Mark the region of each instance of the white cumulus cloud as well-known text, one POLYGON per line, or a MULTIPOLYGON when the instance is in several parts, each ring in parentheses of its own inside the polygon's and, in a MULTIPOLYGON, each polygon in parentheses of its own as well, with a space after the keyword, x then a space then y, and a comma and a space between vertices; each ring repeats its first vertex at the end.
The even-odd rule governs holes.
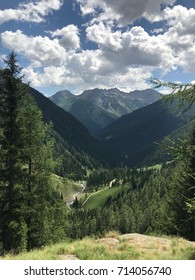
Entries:
POLYGON ((136 65, 161 67, 165 66, 170 68, 174 66, 175 60, 171 47, 165 44, 162 37, 154 36, 150 36, 142 27, 138 26, 133 26, 130 30, 123 32, 116 31, 112 31, 110 27, 106 27, 103 23, 99 23, 91 26, 86 29, 88 39, 98 44, 104 58, 108 62, 112 65, 112 68, 120 69, 124 67, 128 67, 136 65))
POLYGON ((39 23, 44 21, 44 17, 54 10, 59 10, 63 3, 63 0, 35 0, 26 3, 24 2, 20 3, 18 7, 14 9, 10 9, 0 10, 0 24, 12 20, 14 20, 26 22, 32 22, 39 23))
POLYGON ((182 67, 186 71, 195 72, 195 44, 194 46, 195 40, 195 9, 191 8, 192 9, 188 9, 180 5, 178 5, 172 8, 173 9, 168 8, 164 10, 164 19, 166 19, 169 26, 168 30, 163 34, 158 36, 165 42, 163 43, 171 48, 174 54, 177 59, 177 65, 182 67))
POLYGON ((6 31, 1 34, 1 39, 3 46, 11 50, 15 50, 17 52, 21 54, 31 61, 33 65, 37 67, 53 65, 61 65, 66 56, 66 51, 59 43, 58 39, 54 39, 52 40, 47 37, 37 36, 33 37, 25 35, 19 29, 15 32, 10 31, 6 31))
POLYGON ((72 24, 60 29, 55 30, 57 31, 50 32, 53 38, 58 37, 60 37, 59 42, 63 47, 67 49, 71 49, 75 50, 80 48, 80 44, 79 31, 78 27, 72 24))
POLYGON ((99 12, 99 16, 98 19, 103 20, 118 20, 119 24, 126 25, 133 23, 137 19, 143 17, 153 22, 154 21, 161 20, 162 18, 161 4, 170 5, 174 4, 177 0, 130 0, 132 1, 126 0, 76 0, 80 5, 81 11, 84 15, 99 12), (101 12, 98 11, 101 10, 101 12))
MULTIPOLYGON (((176 1, 170 0, 144 0, 131 1, 123 0, 119 1, 103 0, 77 0, 83 7, 83 13, 97 13, 97 20, 85 25, 85 30, 80 31, 76 25, 70 24, 62 28, 46 33, 46 36, 29 36, 20 30, 14 31, 5 31, 1 33, 1 44, 10 51, 14 49, 18 53, 24 57, 29 61, 29 65, 23 70, 27 81, 31 82, 32 86, 39 86, 57 85, 63 88, 75 88, 77 93, 89 88, 98 87, 104 88, 117 87, 122 90, 128 91, 136 89, 143 89, 147 87, 146 80, 152 77, 153 70, 158 71, 160 74, 169 72, 174 69, 181 68, 187 72, 195 72, 195 47, 194 43, 195 35, 195 9, 188 9, 179 5, 164 8, 164 10, 160 10, 160 4, 171 4, 176 1), (153 29, 153 32, 146 31, 143 26, 129 26, 125 28, 118 28, 119 26, 113 24, 112 19, 116 19, 122 24, 127 24, 142 16, 152 21, 162 18, 164 24, 163 28, 153 29), (82 49, 82 43, 85 44, 86 49, 82 49), (80 40, 86 35, 85 42, 80 40), (100 21, 100 17, 106 19, 100 21)), ((47 4, 48 10, 41 8, 41 2, 45 8, 46 2, 56 3, 55 9, 61 1, 54 0, 52 1, 32 1, 22 6, 25 10, 26 5, 32 4, 31 11, 35 8, 33 5, 37 4, 39 8, 37 13, 42 21, 45 15, 51 10, 47 4)))

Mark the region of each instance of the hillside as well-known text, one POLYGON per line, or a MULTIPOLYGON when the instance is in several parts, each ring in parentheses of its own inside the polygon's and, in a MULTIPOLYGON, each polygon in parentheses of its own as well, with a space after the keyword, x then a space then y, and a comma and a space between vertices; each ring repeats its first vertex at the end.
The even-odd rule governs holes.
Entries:
POLYGON ((173 144, 174 143, 181 145, 183 140, 184 141, 190 139, 190 135, 192 135, 192 132, 195 126, 195 119, 193 119, 188 122, 172 132, 164 138, 159 143, 154 146, 153 152, 147 155, 144 161, 144 165, 148 166, 149 165, 162 162, 166 162, 172 160, 173 156, 174 155, 169 153, 170 148, 173 144))
POLYGON ((160 99, 161 97, 160 93, 156 91, 151 89, 140 91, 135 91, 128 93, 120 91, 116 88, 108 89, 109 90, 95 88, 97 89, 87 90, 77 96, 73 95, 68 91, 62 91, 58 92, 50 98, 50 100, 70 113, 78 119, 81 123, 85 125, 92 134, 96 135, 100 130, 108 125, 118 118, 124 115, 134 111, 139 108, 146 106, 160 99))
POLYGON ((36 101, 38 106, 41 110, 43 115, 43 120, 48 123, 48 122, 52 122, 54 132, 54 136, 57 140, 59 153, 64 153, 69 154, 69 158, 73 160, 72 164, 73 168, 72 172, 73 171, 78 172, 83 166, 91 169, 92 167, 97 166, 101 164, 113 164, 116 162, 117 152, 116 154, 112 151, 104 147, 99 140, 90 135, 87 129, 74 117, 72 115, 56 105, 51 101, 39 92, 32 88, 30 89, 36 101), (80 163, 80 168, 78 164, 75 163, 80 163))
POLYGON ((92 135, 96 135, 98 131, 99 131, 104 127, 108 125, 114 121, 115 117, 110 114, 110 113, 98 106, 92 102, 88 101, 89 100, 79 99, 81 100, 76 100, 72 105, 69 111, 72 115, 83 123, 88 129, 92 135))
POLYGON ((80 260, 151 260, 195 260, 195 242, 190 242, 184 239, 164 236, 162 237, 149 236, 135 233, 130 234, 120 235, 116 232, 112 232, 99 239, 88 238, 78 241, 70 242, 66 241, 55 245, 45 247, 44 249, 37 250, 27 253, 22 253, 16 256, 8 255, 3 258, 0 258, 0 260, 80 260))
POLYGON ((177 129, 188 123, 193 116, 193 112, 195 109, 194 105, 189 112, 185 114, 179 114, 179 112, 175 112, 174 109, 176 104, 168 104, 161 100, 156 102, 143 108, 137 110, 118 119, 100 132, 98 136, 101 141, 111 148, 120 153, 123 157, 125 164, 131 165, 135 165, 143 163, 144 159, 153 152, 156 146, 155 142, 159 143, 162 139, 177 129))

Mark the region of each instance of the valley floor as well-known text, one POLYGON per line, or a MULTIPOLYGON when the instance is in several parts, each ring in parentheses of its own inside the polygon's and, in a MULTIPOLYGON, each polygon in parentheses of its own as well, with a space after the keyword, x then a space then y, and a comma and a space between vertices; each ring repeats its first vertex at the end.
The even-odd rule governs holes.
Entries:
POLYGON ((8 255, 0 259, 9 260, 13 259, 22 260, 94 260, 190 260, 195 259, 195 242, 191 242, 178 237, 157 237, 144 235, 135 233, 120 235, 112 231, 103 238, 97 239, 87 238, 78 241, 61 243, 46 247, 41 250, 34 250, 28 253, 23 253, 16 256, 8 255))

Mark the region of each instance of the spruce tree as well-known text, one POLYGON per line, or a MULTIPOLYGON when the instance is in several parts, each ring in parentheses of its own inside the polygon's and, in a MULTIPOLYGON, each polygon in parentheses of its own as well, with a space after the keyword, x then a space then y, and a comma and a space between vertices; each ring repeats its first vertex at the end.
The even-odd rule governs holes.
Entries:
POLYGON ((42 246, 59 240, 64 237, 65 227, 65 205, 57 191, 52 185, 51 180, 52 173, 54 169, 53 152, 53 141, 51 137, 51 126, 43 124, 42 115, 29 91, 29 86, 22 84, 22 77, 20 77, 20 69, 13 51, 9 56, 6 62, 7 67, 1 71, 0 80, 0 163, 0 246, 1 252, 13 251, 17 253, 24 250, 42 246))
POLYGON ((43 123, 41 113, 32 97, 27 93, 21 107, 19 118, 20 127, 21 127, 20 133, 23 140, 23 145, 20 150, 20 156, 23 168, 22 171, 22 183, 24 187, 26 207, 25 218, 28 230, 28 249, 44 245, 48 240, 51 241, 51 229, 49 230, 52 224, 51 218, 47 212, 51 210, 49 203, 55 199, 51 197, 52 187, 50 183, 51 179, 51 175, 54 166, 53 159, 53 142, 49 135, 50 130, 50 126, 43 123))
POLYGON ((20 128, 18 122, 19 109, 24 95, 23 87, 21 85, 20 68, 17 63, 15 52, 12 52, 5 61, 6 65, 5 69, 1 70, 0 89, 0 126, 1 136, 0 140, 1 158, 0 169, 1 179, 1 202, 0 206, 1 212, 1 240, 3 249, 7 251, 25 247, 26 241, 26 226, 21 213, 22 206, 21 204, 23 193, 22 187, 20 183, 21 175, 21 168, 22 168, 19 156, 19 151, 22 144, 22 140, 20 136, 20 128))
POLYGON ((167 223, 169 233, 182 236, 190 240, 195 241, 195 212, 192 210, 195 196, 195 132, 194 130, 192 137, 191 143, 189 144, 188 149, 185 153, 183 159, 177 164, 174 176, 172 181, 170 185, 170 189, 167 196, 167 216, 169 223, 167 223))
MULTIPOLYGON (((167 220, 166 219, 167 232, 173 234, 177 234, 182 236, 188 239, 195 241, 195 128, 193 128, 191 135, 191 144, 187 141, 183 141, 180 146, 174 142, 171 149, 174 153, 175 159, 177 165, 173 177, 167 196, 166 208, 165 212, 167 220)), ((173 92, 169 95, 165 97, 165 101, 176 101, 176 105, 175 109, 180 111, 181 114, 189 110, 190 106, 191 108, 195 102, 195 84, 180 84, 168 82, 169 83, 165 83, 155 78, 152 82, 158 87, 165 86, 172 88, 173 92)), ((192 119, 195 117, 192 115, 192 119)))

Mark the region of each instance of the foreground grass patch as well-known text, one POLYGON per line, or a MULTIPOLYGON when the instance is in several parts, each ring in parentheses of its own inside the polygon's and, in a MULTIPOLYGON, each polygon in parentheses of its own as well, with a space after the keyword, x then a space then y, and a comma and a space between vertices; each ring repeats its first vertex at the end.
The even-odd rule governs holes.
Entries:
POLYGON ((0 259, 13 260, 60 260, 64 259, 98 260, 162 260, 195 260, 195 242, 190 242, 180 238, 156 237, 137 234, 118 235, 117 232, 113 232, 108 234, 103 238, 99 239, 90 238, 86 238, 82 240, 78 240, 73 242, 65 241, 61 243, 46 247, 40 250, 33 250, 28 253, 22 253, 16 256, 12 255, 7 255, 3 258, 0 259))

